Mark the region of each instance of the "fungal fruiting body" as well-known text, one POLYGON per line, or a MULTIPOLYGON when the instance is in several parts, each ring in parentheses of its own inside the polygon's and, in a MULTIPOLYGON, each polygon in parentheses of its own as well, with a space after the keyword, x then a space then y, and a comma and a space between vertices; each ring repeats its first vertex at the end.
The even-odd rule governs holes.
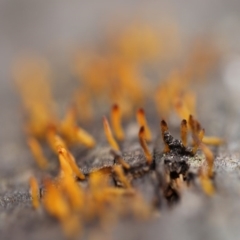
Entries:
MULTIPOLYGON (((156 210, 161 211, 154 202, 164 202, 171 206, 180 200, 182 190, 192 186, 210 196, 216 192, 214 182, 214 156, 208 145, 213 145, 217 146, 223 143, 222 139, 205 135, 205 131, 195 117, 196 111, 196 95, 191 89, 191 84, 198 73, 195 65, 188 66, 178 71, 173 71, 149 94, 143 86, 141 74, 138 70, 147 59, 146 55, 142 56, 132 55, 127 40, 122 40, 115 45, 115 52, 102 57, 95 56, 85 64, 75 64, 75 72, 81 79, 80 89, 74 96, 74 103, 68 110, 61 121, 53 111, 54 103, 49 86, 47 85, 49 69, 45 69, 42 61, 38 62, 27 61, 16 68, 16 77, 26 111, 28 143, 38 166, 49 176, 42 179, 42 190, 34 177, 30 179, 32 205, 37 209, 43 206, 48 214, 52 215, 60 221, 66 234, 71 236, 94 222, 100 225, 109 224, 127 216, 135 218, 151 218, 156 210), (107 101, 110 111, 110 122, 105 112, 102 121, 96 118, 96 124, 86 130, 79 123, 88 118, 86 125, 94 115, 101 115, 102 109, 97 109, 94 105, 104 106, 107 101), (137 181, 142 178, 152 184, 155 189, 150 201, 145 201, 144 194, 137 187, 137 181), (176 139, 170 132, 167 122, 171 117, 171 113, 180 118, 180 140, 176 139), (141 106, 146 105, 147 112, 150 105, 144 103, 149 99, 154 100, 156 109, 162 120, 151 109, 149 117, 141 106), (50 148, 53 155, 59 160, 57 165, 52 164, 50 155, 43 151, 50 148), (192 163, 198 156, 202 157, 197 170, 192 167, 192 163), (30 91, 28 83, 38 73, 30 91), (152 118, 159 119, 160 124, 153 126, 152 118), (97 127, 98 136, 93 136, 97 127), (51 171, 56 172, 51 177, 51 171), (128 122, 134 125, 127 126, 128 122)), ((201 63, 202 70, 207 71, 208 67, 201 63)), ((145 46, 146 54, 149 46, 145 46)))

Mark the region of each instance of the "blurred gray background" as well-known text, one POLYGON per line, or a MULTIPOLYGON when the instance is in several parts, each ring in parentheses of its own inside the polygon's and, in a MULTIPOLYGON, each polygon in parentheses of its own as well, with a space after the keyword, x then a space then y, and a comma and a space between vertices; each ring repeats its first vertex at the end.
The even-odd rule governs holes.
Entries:
MULTIPOLYGON (((28 153, 21 150, 24 143, 22 136, 22 118, 21 109, 11 76, 11 68, 14 60, 18 55, 27 51, 33 51, 44 56, 54 65, 60 67, 69 64, 70 53, 74 50, 74 46, 80 45, 87 42, 94 42, 101 38, 105 31, 106 27, 121 23, 126 24, 132 20, 138 18, 142 19, 153 25, 157 25, 161 22, 167 25, 167 19, 173 19, 178 23, 184 38, 183 43, 187 44, 193 37, 207 33, 211 33, 215 39, 217 44, 221 44, 228 49, 229 54, 225 59, 232 59, 232 56, 236 57, 236 61, 240 64, 240 33, 239 29, 240 23, 240 0, 170 0, 166 1, 142 0, 123 0, 119 1, 109 0, 50 0, 46 1, 42 0, 0 0, 0 107, 1 111, 0 118, 0 151, 1 155, 0 164, 2 170, 0 175, 7 175, 17 158, 19 162, 19 173, 29 161, 27 161, 28 153)), ((231 89, 235 89, 239 78, 235 78, 232 83, 227 80, 227 84, 231 89)), ((237 69, 231 65, 226 74, 221 77, 227 76, 227 79, 231 78, 231 73, 237 69)), ((239 95, 237 90, 235 90, 235 95, 239 95)))

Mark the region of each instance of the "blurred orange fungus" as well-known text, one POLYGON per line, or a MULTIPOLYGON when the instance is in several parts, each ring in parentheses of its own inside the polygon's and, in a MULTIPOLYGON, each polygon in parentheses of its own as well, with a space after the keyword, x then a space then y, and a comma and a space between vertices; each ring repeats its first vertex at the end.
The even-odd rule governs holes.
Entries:
MULTIPOLYGON (((62 120, 58 116, 58 105, 54 102, 50 87, 50 68, 46 61, 40 58, 25 58, 18 61, 14 69, 14 76, 19 90, 26 115, 26 132, 28 136, 28 144, 39 167, 45 171, 51 164, 51 159, 45 158, 43 143, 46 143, 59 160, 59 175, 54 178, 47 178, 43 179, 44 191, 41 200, 38 184, 35 178, 30 179, 33 208, 39 208, 41 204, 48 213, 60 221, 67 235, 73 235, 87 223, 94 219, 98 219, 102 224, 106 223, 106 219, 114 220, 129 213, 138 218, 144 218, 150 216, 153 212, 152 207, 145 202, 142 197, 132 186, 130 174, 131 166, 124 159, 122 153, 122 142, 126 140, 127 134, 125 126, 126 118, 134 118, 135 112, 138 125, 138 139, 146 161, 146 169, 150 172, 153 162, 153 157, 150 143, 158 131, 149 128, 152 115, 148 117, 143 108, 148 112, 152 112, 152 105, 156 108, 158 115, 163 119, 160 125, 164 147, 163 153, 167 154, 170 150, 166 137, 168 130, 167 122, 174 114, 182 120, 180 135, 185 148, 188 144, 188 134, 191 133, 193 140, 193 152, 196 153, 200 147, 205 156, 208 166, 207 170, 200 168, 199 175, 203 191, 210 196, 215 192, 212 184, 213 168, 213 154, 206 144, 218 145, 223 143, 222 139, 204 136, 205 132, 194 117, 197 113, 197 96, 194 85, 204 79, 216 63, 218 59, 218 52, 213 48, 206 48, 207 44, 197 43, 190 55, 184 62, 182 67, 174 67, 160 77, 158 66, 165 61, 169 61, 170 55, 174 58, 174 48, 177 56, 180 39, 174 26, 161 34, 146 25, 142 28, 132 25, 128 29, 107 40, 105 50, 97 52, 80 51, 75 57, 73 70, 79 82, 79 88, 73 93, 72 104, 67 110, 62 120), (107 117, 103 117, 103 128, 98 131, 105 135, 107 141, 113 152, 116 162, 110 170, 106 168, 86 175, 79 167, 76 160, 71 151, 71 147, 80 145, 90 152, 100 145, 92 130, 86 131, 79 123, 87 125, 100 115, 111 108, 109 123, 107 117), (152 65, 157 66, 155 79, 148 78, 144 71, 152 65), (114 174, 120 183, 121 188, 113 185, 110 178, 114 174), (88 183, 87 187, 82 182, 88 183)), ((177 186, 183 185, 183 181, 177 180, 177 186)))

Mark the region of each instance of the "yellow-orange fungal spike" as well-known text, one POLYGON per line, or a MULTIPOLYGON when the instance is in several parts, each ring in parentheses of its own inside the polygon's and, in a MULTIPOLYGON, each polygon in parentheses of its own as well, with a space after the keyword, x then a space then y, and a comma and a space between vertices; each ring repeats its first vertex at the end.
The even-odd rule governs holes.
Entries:
POLYGON ((201 124, 192 116, 194 115, 189 115, 189 119, 188 121, 190 129, 192 132, 192 134, 196 135, 200 134, 199 133, 202 129, 201 124))
POLYGON ((190 112, 186 105, 179 99, 177 99, 174 103, 175 110, 180 118, 183 119, 187 119, 189 117, 190 113, 190 112))
POLYGON ((122 166, 124 169, 129 170, 130 169, 130 165, 120 156, 116 158, 117 162, 119 162, 122 166))
POLYGON ((77 165, 74 157, 69 151, 68 154, 69 163, 72 169, 75 174, 80 180, 84 180, 85 178, 84 174, 82 172, 77 165))
POLYGON ((99 169, 93 170, 94 173, 98 173, 98 174, 107 176, 111 175, 112 171, 112 166, 105 166, 107 167, 103 167, 99 169))
POLYGON ((193 151, 194 155, 196 153, 201 142, 201 139, 198 137, 202 137, 204 134, 204 130, 201 130, 201 126, 199 122, 195 119, 194 118, 192 115, 189 115, 189 121, 188 121, 190 129, 192 133, 193 145, 193 151))
POLYGON ((152 162, 152 156, 148 148, 145 138, 145 130, 144 126, 142 126, 139 131, 139 141, 142 148, 144 152, 144 154, 146 158, 147 164, 149 164, 149 166, 152 162))
POLYGON ((202 142, 203 139, 205 134, 205 129, 201 129, 199 132, 198 137, 200 142, 202 142))
POLYGON ((165 120, 162 120, 160 124, 161 125, 161 129, 162 137, 164 144, 164 152, 169 152, 169 146, 167 144, 164 139, 164 134, 167 130, 168 132, 168 126, 165 120))
POLYGON ((113 169, 113 170, 117 176, 119 180, 124 186, 126 188, 131 188, 131 185, 129 181, 125 175, 123 171, 122 166, 118 165, 115 165, 113 169))
POLYGON ((64 120, 62 122, 63 125, 70 128, 76 125, 77 117, 77 113, 76 108, 77 107, 74 106, 70 107, 65 116, 64 120))
POLYGON ((75 130, 77 121, 76 116, 76 109, 75 107, 71 107, 67 112, 64 119, 63 120, 60 125, 60 132, 62 136, 63 134, 64 139, 69 143, 73 143, 74 142, 76 137, 75 136, 75 130))
POLYGON ((77 128, 77 136, 76 136, 78 141, 87 147, 92 148, 96 145, 95 139, 91 136, 88 132, 81 128, 77 128))
POLYGON ((46 137, 48 144, 52 150, 55 154, 58 154, 58 150, 60 146, 61 147, 67 148, 65 141, 58 135, 56 134, 56 130, 54 129, 49 128, 47 132, 47 136, 46 137))
POLYGON ((29 146, 32 153, 36 162, 41 169, 46 169, 48 166, 48 162, 44 155, 43 151, 40 144, 39 143, 35 138, 31 137, 29 137, 28 140, 28 146, 29 146))
POLYGON ((194 130, 195 128, 194 124, 195 126, 194 121, 193 115, 190 114, 188 117, 189 121, 188 119, 189 126, 192 132, 196 131, 194 130))
POLYGON ((198 135, 199 133, 202 129, 201 125, 196 119, 195 122, 195 130, 198 135))
POLYGON ((29 179, 30 191, 32 199, 32 206, 36 209, 38 209, 40 205, 40 191, 38 183, 35 177, 32 177, 29 179))
MULTIPOLYGON (((192 152, 195 154, 197 151, 202 142, 202 140, 205 134, 205 129, 200 129, 201 130, 196 130, 195 133, 192 133, 193 143, 193 148, 192 152)), ((198 127, 198 124, 196 124, 197 128, 194 129, 198 129, 200 128, 200 123, 198 127)))
POLYGON ((76 235, 80 231, 81 227, 79 220, 79 216, 76 215, 76 212, 71 211, 76 209, 72 209, 71 203, 69 200, 69 196, 66 196, 66 194, 63 190, 59 184, 57 186, 52 180, 48 179, 45 179, 44 184, 44 185, 46 192, 44 193, 43 200, 43 205, 47 212, 58 220, 60 221, 63 231, 67 238, 68 239, 75 239, 76 235))
POLYGON ((191 114, 195 114, 196 112, 196 94, 193 92, 188 90, 188 91, 184 93, 183 98, 183 100, 186 105, 187 109, 189 109, 189 112, 191 112, 191 114))
POLYGON ((111 122, 113 129, 114 132, 116 137, 119 141, 122 141, 124 138, 125 137, 121 122, 121 119, 122 115, 121 110, 117 104, 113 105, 111 112, 111 122))
POLYGON ((108 195, 119 196, 134 196, 136 194, 136 190, 132 188, 125 189, 121 188, 105 187, 107 188, 103 189, 103 193, 108 195))
POLYGON ((54 103, 53 102, 49 84, 49 76, 50 70, 48 65, 45 60, 40 58, 36 56, 25 56, 17 61, 14 70, 14 76, 16 84, 20 91, 22 98, 23 105, 27 113, 27 120, 28 124, 27 128, 31 135, 43 139, 46 133, 47 124, 51 121, 55 121, 55 116, 53 108, 54 103))
POLYGON ((202 141, 204 144, 218 146, 223 144, 226 142, 222 139, 217 137, 205 136, 204 136, 202 140, 202 141))
POLYGON ((139 125, 139 127, 142 127, 143 125, 144 129, 145 138, 147 141, 151 141, 152 139, 152 135, 146 119, 145 113, 143 109, 142 108, 138 110, 137 113, 137 121, 139 125))
POLYGON ((73 170, 70 165, 67 159, 67 158, 64 153, 65 149, 64 148, 60 148, 59 151, 59 155, 58 155, 61 171, 60 173, 62 178, 63 176, 67 175, 74 176, 74 174, 73 170))
POLYGON ((91 148, 95 146, 95 140, 88 132, 81 128, 77 127, 77 114, 76 109, 75 107, 71 107, 67 113, 65 118, 60 126, 60 129, 61 133, 67 141, 69 143, 80 143, 86 146, 87 147, 91 148))
POLYGON ((113 150, 112 149, 111 153, 115 158, 116 162, 120 164, 121 164, 124 169, 128 170, 130 169, 130 165, 124 160, 120 152, 113 150))
POLYGON ((215 193, 215 189, 211 180, 204 172, 202 168, 200 168, 199 173, 200 183, 204 192, 209 196, 211 196, 215 193))
POLYGON ((75 160, 72 154, 69 152, 64 148, 63 147, 59 147, 58 151, 59 153, 59 159, 61 167, 61 168, 64 174, 71 175, 75 174, 79 179, 84 180, 85 178, 84 174, 81 171, 77 165, 75 160), (70 170, 69 168, 70 166, 70 170))
POLYGON ((200 146, 205 156, 208 166, 207 175, 209 178, 213 177, 214 165, 214 157, 213 153, 206 145, 202 143, 200 146))
POLYGON ((197 135, 193 135, 192 138, 193 136, 193 143, 192 150, 193 154, 197 154, 195 153, 197 152, 201 142, 200 141, 197 135))
POLYGON ((105 135, 109 144, 114 150, 119 151, 120 149, 118 144, 114 138, 111 130, 110 126, 106 117, 103 117, 103 124, 105 135))
POLYGON ((162 137, 164 137, 164 134, 167 130, 168 132, 168 126, 165 120, 162 120, 161 123, 161 127, 162 137))
POLYGON ((43 202, 44 206, 49 213, 53 216, 60 220, 60 221, 64 221, 64 219, 68 218, 70 214, 70 207, 63 195, 63 194, 50 179, 45 179, 44 184, 46 190, 43 198, 43 202))
POLYGON ((56 152, 58 152, 59 147, 63 147, 63 148, 67 149, 66 143, 65 142, 60 136, 56 135, 54 137, 54 143, 55 147, 54 145, 56 152))
POLYGON ((89 183, 91 189, 93 193, 93 194, 100 191, 100 192, 109 185, 109 179, 108 174, 105 174, 105 172, 97 171, 98 172, 94 172, 90 174, 89 183))
POLYGON ((182 142, 185 147, 187 146, 187 139, 188 129, 187 122, 184 118, 181 123, 181 138, 182 142))
POLYGON ((81 210, 84 204, 84 194, 82 190, 78 184, 75 181, 72 176, 68 175, 65 175, 60 181, 60 185, 65 193, 66 193, 74 210, 81 210))

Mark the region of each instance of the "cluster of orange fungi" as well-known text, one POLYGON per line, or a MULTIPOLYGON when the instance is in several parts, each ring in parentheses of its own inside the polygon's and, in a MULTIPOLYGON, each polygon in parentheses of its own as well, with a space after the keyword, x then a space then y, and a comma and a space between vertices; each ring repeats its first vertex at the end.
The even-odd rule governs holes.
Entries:
MULTIPOLYGON (((181 138, 183 145, 187 147, 187 135, 190 130, 193 137, 193 150, 194 154, 200 148, 205 155, 208 166, 207 170, 200 168, 199 174, 203 190, 209 196, 215 192, 211 179, 213 175, 213 164, 214 156, 206 144, 218 145, 224 143, 220 138, 207 136, 196 119, 196 94, 191 88, 194 79, 202 79, 216 62, 217 53, 198 44, 181 70, 173 70, 155 86, 153 91, 141 71, 141 67, 159 59, 163 60, 167 55, 164 49, 170 50, 159 40, 157 35, 148 26, 140 31, 136 28, 132 27, 109 43, 109 50, 101 54, 94 54, 90 52, 80 53, 74 60, 74 72, 80 82, 80 87, 73 95, 73 103, 62 120, 58 119, 55 109, 56 104, 53 99, 49 85, 50 79, 50 72, 48 64, 43 59, 21 58, 14 70, 14 74, 26 114, 26 123, 25 128, 28 138, 28 144, 39 167, 44 170, 48 169, 50 161, 45 157, 41 142, 46 142, 52 150, 58 156, 60 168, 58 175, 55 179, 47 177, 43 180, 44 191, 41 198, 37 180, 33 176, 30 180, 33 207, 38 209, 42 204, 48 213, 59 219, 66 233, 70 235, 83 227, 84 223, 96 218, 101 219, 102 224, 107 223, 107 219, 115 220, 120 215, 130 212, 133 216, 146 218, 151 215, 153 209, 145 203, 142 197, 132 186, 123 170, 131 167, 122 158, 119 143, 124 140, 126 135, 122 125, 123 118, 131 116, 135 111, 139 129, 139 142, 144 152, 147 165, 151 164, 153 156, 148 146, 148 142, 152 141, 152 134, 143 109, 146 99, 152 98, 160 117, 167 120, 173 111, 181 120, 181 138), (85 188, 75 180, 86 181, 86 177, 76 163, 75 158, 70 151, 70 147, 74 144, 80 144, 88 148, 93 148, 98 144, 95 138, 83 128, 79 126, 79 122, 90 122, 98 113, 97 109, 104 106, 112 106, 110 113, 110 122, 103 116, 103 128, 107 141, 116 154, 118 164, 114 165, 112 170, 122 184, 123 188, 116 188, 110 184, 110 174, 103 171, 92 172, 88 179, 89 187, 85 188)), ((162 133, 168 130, 167 122, 163 120, 161 124, 162 133)), ((167 144, 165 144, 164 153, 169 151, 167 144)))

